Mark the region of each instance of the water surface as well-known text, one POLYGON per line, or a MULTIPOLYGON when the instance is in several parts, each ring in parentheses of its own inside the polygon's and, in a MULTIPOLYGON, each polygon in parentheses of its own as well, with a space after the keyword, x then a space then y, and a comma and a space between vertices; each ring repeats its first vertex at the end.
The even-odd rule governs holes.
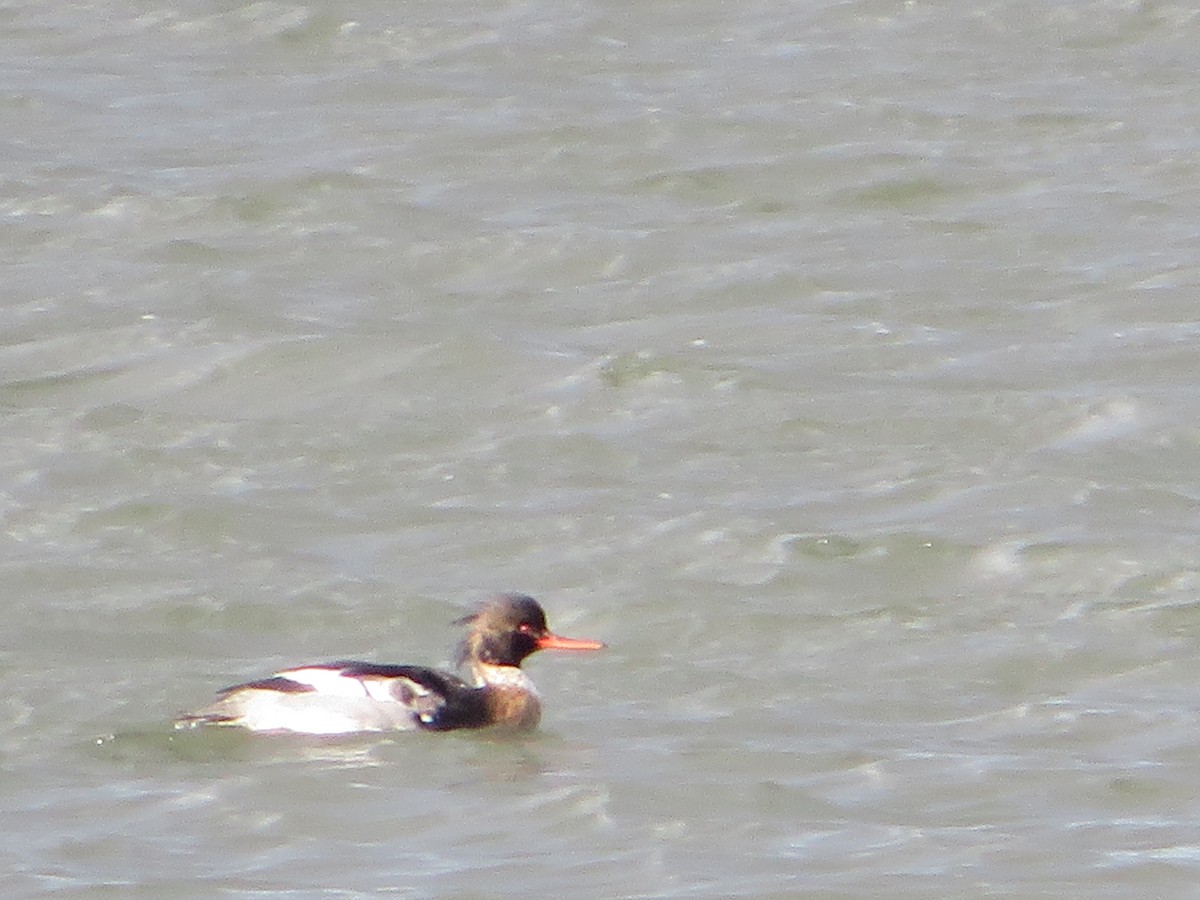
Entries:
POLYGON ((1 75, 0 558, 6 598, 0 623, 0 883, 6 896, 435 896, 1190 897, 1200 862, 1197 682, 1200 402, 1197 398, 1197 14, 1186 3, 996 2, 959 10, 924 3, 452 3, 15 4, 0 14, 1 75), (513 741, 479 734, 326 740, 170 730, 169 718, 226 685, 291 664, 335 658, 442 663, 457 636, 450 622, 495 589, 538 595, 557 630, 608 641, 606 654, 532 660, 547 708, 540 733, 513 741))

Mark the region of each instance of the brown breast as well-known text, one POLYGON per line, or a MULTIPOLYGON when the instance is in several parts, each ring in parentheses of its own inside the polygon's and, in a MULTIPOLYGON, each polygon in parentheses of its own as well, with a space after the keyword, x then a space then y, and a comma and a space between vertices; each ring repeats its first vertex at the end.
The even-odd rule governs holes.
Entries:
POLYGON ((495 685, 488 685, 485 689, 487 693, 486 701, 493 724, 523 730, 535 728, 540 720, 541 710, 540 702, 535 694, 519 687, 495 685))

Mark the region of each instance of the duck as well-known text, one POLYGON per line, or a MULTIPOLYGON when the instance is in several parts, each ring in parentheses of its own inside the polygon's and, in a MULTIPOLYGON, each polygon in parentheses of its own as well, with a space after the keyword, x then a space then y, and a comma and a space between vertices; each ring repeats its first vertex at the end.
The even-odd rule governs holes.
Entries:
POLYGON ((284 669, 264 678, 224 688, 211 705, 176 717, 174 727, 227 726, 253 731, 324 735, 395 731, 445 731, 496 727, 520 731, 536 729, 541 717, 541 701, 534 683, 520 667, 523 661, 538 650, 595 651, 606 647, 601 641, 563 637, 549 631, 544 610, 534 598, 524 594, 509 593, 495 596, 455 623, 469 629, 459 647, 458 662, 469 678, 430 667, 346 660, 284 669))

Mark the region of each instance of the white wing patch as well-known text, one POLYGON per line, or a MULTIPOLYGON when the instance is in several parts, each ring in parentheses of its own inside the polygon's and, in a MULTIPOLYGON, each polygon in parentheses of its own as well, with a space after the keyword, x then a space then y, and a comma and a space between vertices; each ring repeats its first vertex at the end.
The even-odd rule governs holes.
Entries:
POLYGON ((384 703, 399 703, 410 706, 425 705, 417 703, 420 699, 435 696, 431 690, 408 678, 395 676, 355 675, 344 670, 317 666, 278 671, 275 676, 309 686, 322 695, 352 698, 365 698, 384 703))
POLYGON ((344 675, 342 670, 319 667, 302 667, 294 669, 279 671, 274 675, 308 686, 325 695, 358 698, 370 695, 359 678, 344 675))

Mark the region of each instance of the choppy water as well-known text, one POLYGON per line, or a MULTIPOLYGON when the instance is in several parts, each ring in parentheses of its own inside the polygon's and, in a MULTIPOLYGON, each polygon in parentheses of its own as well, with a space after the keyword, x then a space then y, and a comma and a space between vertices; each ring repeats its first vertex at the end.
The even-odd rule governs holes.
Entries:
POLYGON ((0 610, 0 892, 7 896, 1191 897, 1200 871, 1200 602, 1200 393, 1197 389, 1200 262, 1200 15, 1187 3, 660 3, 192 3, 9 4, 0 14, 0 411, 0 610), (168 719, 227 684, 289 664, 345 657, 432 663, 446 660, 461 610, 498 588, 541 597, 557 630, 608 641, 605 655, 533 659, 547 709, 540 734, 514 741, 469 735, 323 740, 171 732, 168 719))

